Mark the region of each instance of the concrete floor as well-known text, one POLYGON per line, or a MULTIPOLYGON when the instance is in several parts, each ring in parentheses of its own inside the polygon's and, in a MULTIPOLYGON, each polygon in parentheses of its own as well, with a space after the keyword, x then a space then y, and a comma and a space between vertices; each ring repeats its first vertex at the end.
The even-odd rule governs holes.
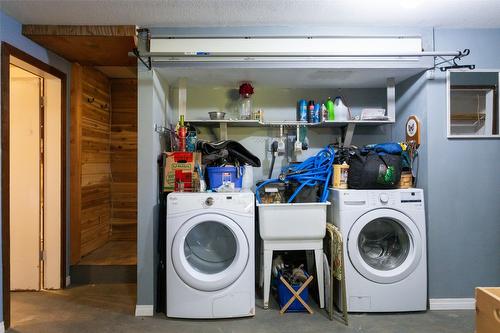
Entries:
POLYGON ((60 291, 30 292, 13 292, 11 297, 12 301, 12 326, 7 332, 25 332, 48 333, 69 332, 73 333, 86 332, 163 332, 194 332, 198 333, 225 332, 285 332, 289 333, 306 332, 342 332, 425 333, 449 333, 474 332, 474 311, 429 311, 425 313, 412 313, 384 315, 380 314, 367 314, 351 315, 349 328, 336 321, 329 321, 323 311, 316 309, 314 314, 296 313, 280 315, 277 309, 264 310, 260 308, 262 301, 257 299, 258 308, 254 318, 223 320, 180 320, 166 319, 163 314, 158 314, 154 317, 138 318, 134 317, 135 299, 135 284, 117 284, 111 285, 101 284, 74 287, 60 291))

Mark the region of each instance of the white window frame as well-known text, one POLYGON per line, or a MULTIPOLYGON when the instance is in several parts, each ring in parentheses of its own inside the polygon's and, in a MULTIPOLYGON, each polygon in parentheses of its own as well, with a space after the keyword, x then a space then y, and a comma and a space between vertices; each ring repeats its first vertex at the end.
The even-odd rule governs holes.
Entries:
MULTIPOLYGON (((447 138, 450 139, 500 139, 500 134, 482 135, 457 135, 451 133, 451 73, 455 72, 488 73, 497 73, 497 86, 499 90, 500 90, 500 69, 477 69, 473 70, 465 69, 451 69, 446 72, 446 87, 447 109, 446 115, 447 133, 447 138)), ((497 94, 498 101, 497 102, 498 107, 500 108, 500 91, 497 94)), ((499 117, 499 121, 498 128, 500 128, 500 114, 499 117)), ((498 112, 500 113, 500 109, 498 112)))

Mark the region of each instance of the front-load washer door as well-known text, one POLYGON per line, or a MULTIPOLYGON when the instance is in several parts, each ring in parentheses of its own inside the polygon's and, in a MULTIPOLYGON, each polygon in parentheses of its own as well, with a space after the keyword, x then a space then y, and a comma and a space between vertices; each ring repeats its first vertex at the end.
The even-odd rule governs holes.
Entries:
POLYGON ((186 221, 178 230, 173 240, 172 247, 172 260, 174 268, 178 275, 188 286, 201 291, 215 291, 225 288, 235 282, 243 272, 249 259, 249 246, 247 238, 238 224, 226 216, 219 214, 209 213, 195 216, 186 221))
POLYGON ((367 279, 379 283, 394 283, 404 279, 414 271, 420 260, 422 253, 422 237, 415 223, 406 215, 398 211, 390 209, 376 209, 361 216, 352 226, 349 232, 347 245, 349 258, 352 264, 358 272, 367 279))

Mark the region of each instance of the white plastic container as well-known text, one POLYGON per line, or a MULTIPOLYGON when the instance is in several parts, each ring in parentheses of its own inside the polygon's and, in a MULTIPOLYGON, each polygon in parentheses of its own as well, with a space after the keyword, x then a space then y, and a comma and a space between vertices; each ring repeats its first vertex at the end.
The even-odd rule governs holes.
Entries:
POLYGON ((259 218, 259 227, 260 235, 263 240, 318 240, 324 238, 326 229, 326 217, 327 207, 331 202, 324 202, 322 203, 301 203, 279 204, 261 204, 257 203, 259 218))
POLYGON ((248 165, 244 165, 244 170, 242 182, 242 189, 245 190, 249 190, 253 191, 254 189, 253 169, 253 167, 248 165))

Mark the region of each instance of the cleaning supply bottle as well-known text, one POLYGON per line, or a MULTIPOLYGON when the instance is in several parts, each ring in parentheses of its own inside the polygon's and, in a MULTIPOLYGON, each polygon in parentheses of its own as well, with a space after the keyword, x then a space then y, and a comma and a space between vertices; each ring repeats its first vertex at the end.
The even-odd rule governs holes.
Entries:
POLYGON ((331 121, 335 120, 334 106, 334 102, 332 101, 330 97, 327 98, 329 99, 325 102, 325 106, 327 111, 327 120, 331 121))
POLYGON ((319 123, 321 120, 321 105, 318 103, 316 103, 314 107, 313 119, 313 123, 319 123))
POLYGON ((298 115, 297 120, 300 121, 307 121, 307 104, 306 100, 302 99, 298 101, 298 115))
POLYGON ((321 122, 326 122, 324 121, 328 120, 328 114, 325 104, 321 104, 321 112, 320 110, 321 118, 321 122))
POLYGON ((348 108, 344 103, 342 99, 342 97, 338 96, 334 99, 333 105, 334 104, 335 121, 346 121, 350 120, 349 117, 349 112, 348 108))
POLYGON ((186 143, 187 127, 184 126, 184 115, 180 115, 179 125, 178 132, 179 143, 178 147, 179 151, 186 151, 186 143))
POLYGON ((308 108, 307 119, 309 123, 313 123, 314 121, 314 114, 315 104, 313 100, 310 100, 308 104, 308 108))

